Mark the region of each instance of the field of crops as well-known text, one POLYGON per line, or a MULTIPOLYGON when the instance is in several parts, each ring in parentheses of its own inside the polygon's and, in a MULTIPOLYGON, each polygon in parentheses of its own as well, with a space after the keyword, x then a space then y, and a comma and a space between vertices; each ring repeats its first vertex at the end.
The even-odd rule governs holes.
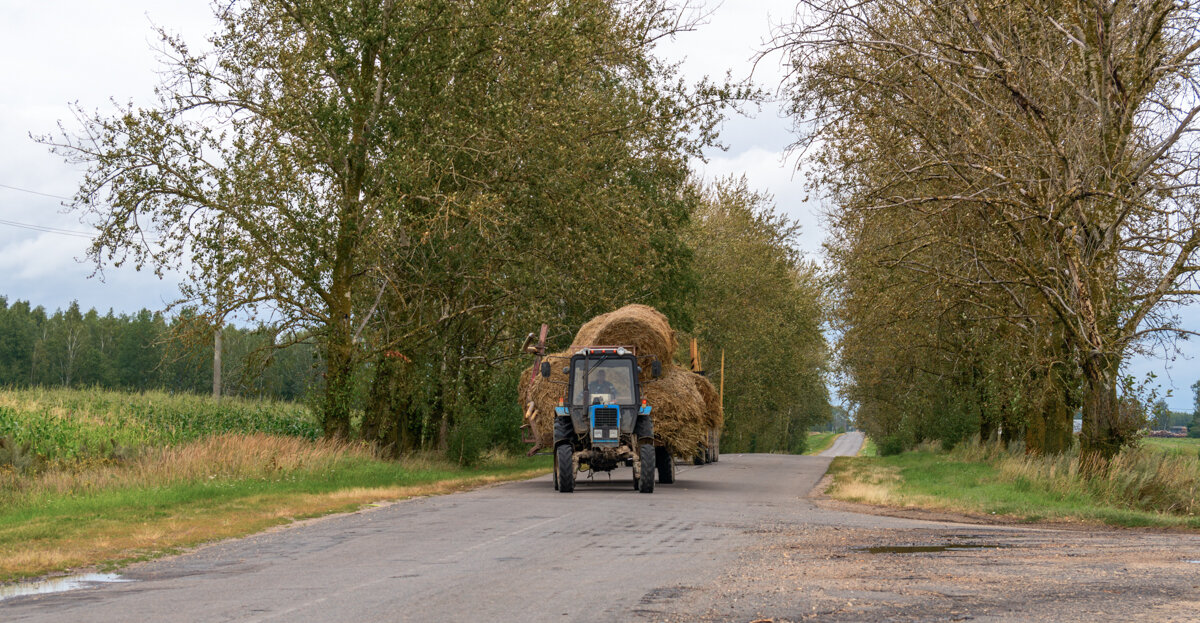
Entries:
POLYGON ((1142 446, 1147 449, 1177 455, 1200 456, 1200 438, 1157 438, 1147 437, 1142 440, 1142 446))
POLYGON ((42 389, 0 389, 0 446, 0 463, 14 462, 13 453, 42 462, 59 463, 92 458, 122 458, 134 455, 149 447, 170 446, 221 433, 260 433, 315 439, 321 435, 321 427, 306 407, 299 404, 225 398, 219 401, 203 396, 157 392, 131 393, 102 390, 42 389))

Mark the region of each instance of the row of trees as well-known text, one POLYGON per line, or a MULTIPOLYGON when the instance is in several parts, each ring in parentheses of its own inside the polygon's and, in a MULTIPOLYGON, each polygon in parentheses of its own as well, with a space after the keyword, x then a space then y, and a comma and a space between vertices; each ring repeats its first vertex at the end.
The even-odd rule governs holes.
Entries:
POLYGON ((823 331, 825 301, 817 269, 796 250, 799 227, 776 210, 767 196, 750 190, 742 178, 719 181, 706 195, 691 224, 689 240, 694 251, 694 263, 702 284, 695 298, 695 333, 705 355, 702 359, 714 379, 721 351, 726 356, 725 401, 726 417, 721 449, 732 452, 804 452, 810 427, 828 422, 832 415, 826 383, 829 354, 823 331))
POLYGON ((99 227, 90 256, 100 266, 128 263, 157 270, 172 268, 187 274, 181 304, 199 309, 198 334, 235 312, 268 322, 273 332, 315 343, 325 372, 319 408, 327 435, 361 436, 398 454, 421 447, 446 447, 466 459, 484 443, 517 439, 513 407, 520 341, 539 322, 557 327, 551 340, 565 345, 573 328, 597 313, 632 300, 660 307, 681 330, 696 327, 699 274, 688 239, 690 216, 706 205, 704 193, 689 180, 688 161, 716 139, 714 128, 727 108, 751 93, 733 85, 687 84, 653 54, 655 42, 690 27, 685 11, 658 0, 518 0, 379 2, 364 0, 249 0, 218 8, 221 28, 200 52, 163 31, 164 71, 155 106, 123 108, 117 115, 78 113, 79 128, 41 139, 87 172, 71 206, 99 227), (361 426, 352 426, 352 413, 362 411, 361 426))
MULTIPOLYGON (((182 341, 189 316, 185 313, 172 317, 144 309, 135 313, 115 315, 111 309, 103 316, 93 308, 83 312, 77 302, 52 314, 23 300, 11 303, 0 295, 0 387, 42 386, 97 387, 134 391, 161 389, 170 391, 204 393, 210 390, 213 378, 213 342, 198 344, 182 341)), ((245 329, 232 326, 224 328, 224 394, 290 400, 303 400, 320 371, 311 346, 301 345, 281 350, 272 348, 278 337, 269 329, 245 329)))
POLYGON ((1137 385, 1119 373, 1130 355, 1171 347, 1170 339, 1188 333, 1171 311, 1200 293, 1195 277, 1200 236, 1200 146, 1195 139, 1200 111, 1199 16, 1190 4, 1163 0, 1133 3, 1104 0, 1022 0, 1011 2, 908 0, 802 1, 797 23, 778 33, 778 43, 791 55, 793 112, 811 159, 815 184, 832 195, 830 256, 837 275, 837 317, 846 390, 862 427, 893 451, 930 438, 952 443, 974 434, 1024 440, 1030 451, 1058 453, 1070 446, 1072 416, 1082 410, 1081 452, 1089 461, 1103 462, 1136 437, 1145 419, 1137 385))

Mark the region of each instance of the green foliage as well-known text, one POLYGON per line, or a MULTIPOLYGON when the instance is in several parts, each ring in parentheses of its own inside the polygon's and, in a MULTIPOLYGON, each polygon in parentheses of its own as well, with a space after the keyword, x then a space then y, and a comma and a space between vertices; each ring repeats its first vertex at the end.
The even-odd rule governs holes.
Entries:
POLYGON ((876 446, 876 452, 878 456, 892 456, 900 454, 906 450, 911 443, 903 437, 898 435, 890 435, 880 439, 876 446))
POLYGON ((294 403, 256 401, 228 398, 217 401, 207 397, 151 391, 134 394, 104 390, 30 389, 0 389, 0 437, 44 460, 54 462, 74 461, 92 458, 128 459, 143 448, 177 444, 220 433, 264 433, 315 439, 322 431, 307 409, 294 403))

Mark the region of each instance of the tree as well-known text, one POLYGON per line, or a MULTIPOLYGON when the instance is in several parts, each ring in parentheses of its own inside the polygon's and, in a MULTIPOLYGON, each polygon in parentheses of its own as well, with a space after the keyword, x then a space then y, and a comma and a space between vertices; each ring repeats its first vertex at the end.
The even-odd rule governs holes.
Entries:
MULTIPOLYGON (((459 250, 485 248, 485 259, 520 253, 516 225, 541 238, 569 238, 583 251, 580 262, 603 261, 591 252, 615 247, 591 244, 600 234, 638 225, 626 211, 590 211, 640 183, 646 192, 674 192, 656 184, 654 165, 672 166, 711 139, 715 120, 711 104, 727 95, 702 89, 694 98, 647 56, 655 38, 670 32, 674 11, 657 0, 612 3, 596 0, 451 2, 440 0, 409 2, 255 0, 217 8, 222 29, 209 39, 211 50, 197 55, 182 41, 162 32, 167 64, 154 107, 126 107, 115 117, 79 114, 83 131, 44 141, 71 161, 89 167, 72 207, 95 219, 101 231, 89 254, 94 261, 183 268, 188 274, 184 298, 216 319, 234 309, 269 314, 276 332, 319 342, 325 371, 322 416, 327 436, 348 436, 358 366, 387 352, 390 344, 415 332, 428 335, 472 312, 499 313, 495 299, 461 301, 444 284, 469 285, 480 276, 495 284, 509 275, 474 262, 459 250), (560 178, 575 181, 602 161, 578 169, 571 147, 611 135, 646 156, 641 178, 610 186, 595 182, 585 211, 544 203, 560 178), (385 303, 407 325, 367 344, 363 332, 385 303), (580 122, 562 114, 591 107, 608 112, 630 110, 635 114, 580 122), (512 218, 510 200, 517 189, 531 213, 512 218), (426 297, 423 292, 427 267, 437 267, 438 289, 426 297), (469 228, 478 233, 477 245, 453 247, 469 228), (655 123, 673 129, 671 134, 632 131, 655 123), (408 306, 413 291, 434 305, 408 306)), ((449 353, 456 340, 441 342, 449 353)))
MULTIPOLYGON (((937 282, 1008 299, 1004 323, 1043 334, 1053 353, 1059 341, 1082 376, 1083 456, 1102 463, 1136 437, 1137 423, 1122 419, 1117 389, 1119 366, 1130 353, 1187 331, 1169 311, 1197 294, 1194 257, 1200 238, 1197 204, 1200 160, 1192 136, 1200 109, 1189 95, 1197 90, 1198 15, 1190 7, 1165 0, 1134 4, 1101 0, 1082 2, 940 3, 917 0, 874 0, 866 2, 804 2, 802 24, 780 33, 779 43, 792 54, 794 113, 807 141, 821 141, 815 158, 820 184, 834 193, 842 210, 911 212, 943 226, 967 218, 969 229, 938 227, 897 253, 933 245, 948 247, 974 259, 967 272, 943 263, 936 268, 937 282)), ((895 269, 929 269, 900 261, 895 269)))
POLYGON ((35 322, 28 302, 16 301, 9 305, 6 297, 0 297, 0 384, 9 385, 20 385, 28 383, 33 364, 34 338, 36 330, 35 322))
POLYGON ((1150 423, 1154 430, 1165 430, 1170 428, 1172 424, 1171 419, 1172 414, 1165 400, 1160 399, 1153 404, 1150 411, 1150 423))

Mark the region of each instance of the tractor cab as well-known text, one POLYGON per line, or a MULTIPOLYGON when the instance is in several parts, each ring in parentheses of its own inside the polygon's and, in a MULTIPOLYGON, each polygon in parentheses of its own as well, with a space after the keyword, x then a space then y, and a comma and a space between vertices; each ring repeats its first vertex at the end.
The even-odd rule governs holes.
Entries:
POLYGON ((615 348, 591 348, 583 349, 571 357, 568 375, 568 387, 562 415, 570 416, 576 432, 586 434, 594 444, 619 444, 621 434, 631 434, 640 405, 637 358, 632 351, 619 347, 615 348))

